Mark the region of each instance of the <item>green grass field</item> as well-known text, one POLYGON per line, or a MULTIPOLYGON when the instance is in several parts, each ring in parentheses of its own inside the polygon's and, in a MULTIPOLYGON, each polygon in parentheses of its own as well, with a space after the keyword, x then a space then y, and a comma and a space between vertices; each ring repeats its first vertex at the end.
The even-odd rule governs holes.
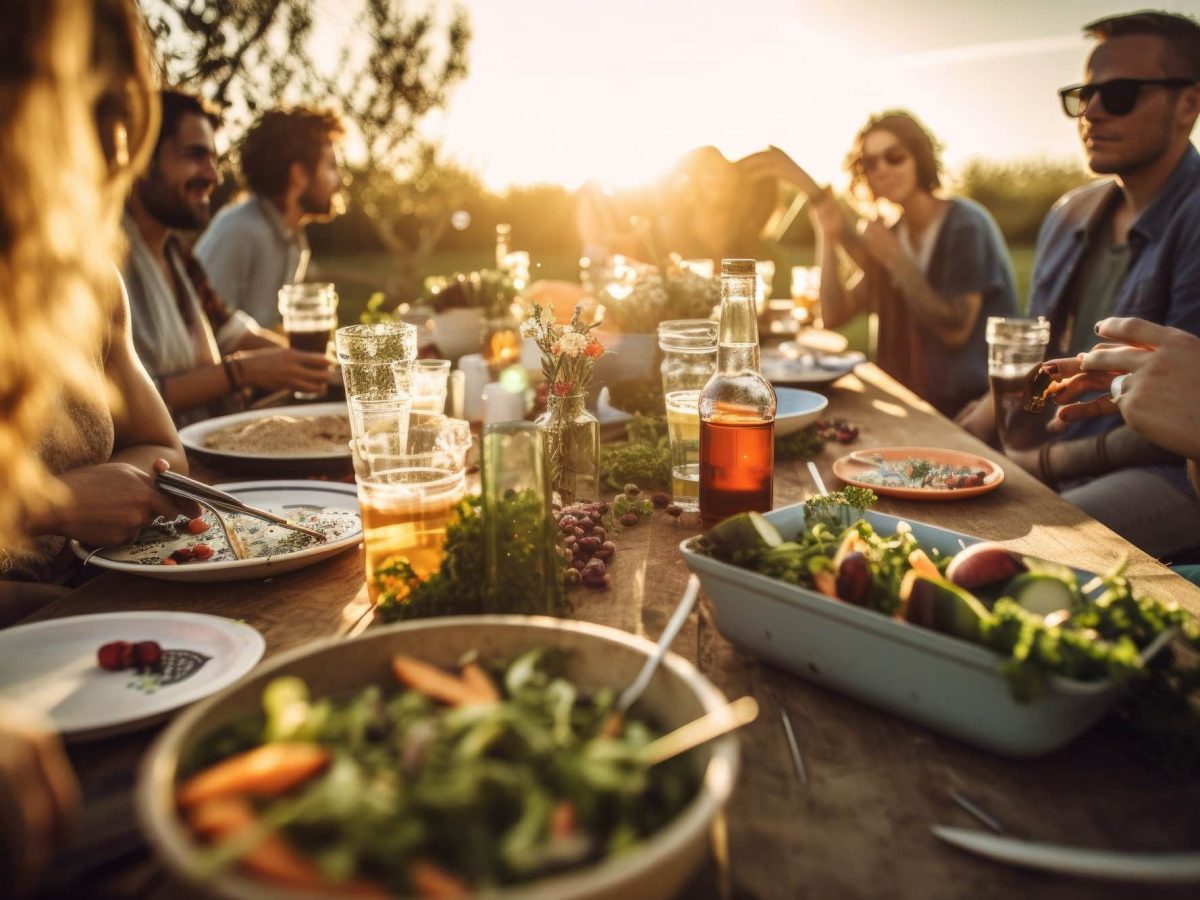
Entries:
MULTIPOLYGON (((318 257, 315 261, 316 271, 312 274, 336 282, 340 300, 339 317, 343 325, 357 322, 371 294, 386 289, 392 270, 391 260, 384 254, 318 257)), ((419 278, 476 270, 492 265, 493 259, 490 251, 433 254, 418 273, 419 278)), ((578 276, 578 261, 573 255, 563 254, 540 256, 533 254, 533 278, 576 280, 578 276)), ((1018 245, 1011 249, 1021 307, 1026 308, 1034 254, 1033 245, 1018 245)), ((786 290, 784 273, 793 265, 808 265, 812 263, 811 253, 782 247, 776 258, 777 268, 776 291, 786 290)), ((865 317, 851 323, 841 330, 848 338, 852 348, 866 351, 867 328, 865 317)))

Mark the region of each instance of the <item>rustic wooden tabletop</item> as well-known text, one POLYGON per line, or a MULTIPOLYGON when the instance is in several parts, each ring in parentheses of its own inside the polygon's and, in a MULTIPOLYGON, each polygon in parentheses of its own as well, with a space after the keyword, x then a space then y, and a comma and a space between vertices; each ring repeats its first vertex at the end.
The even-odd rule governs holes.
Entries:
MULTIPOLYGON (((696 878, 686 896, 783 897, 996 897, 1185 896, 1188 891, 1122 886, 1032 873, 968 856, 940 843, 929 831, 933 823, 978 827, 950 801, 950 790, 963 791, 1027 838, 1101 848, 1136 850, 1200 849, 1200 775, 1172 776, 1154 767, 1116 726, 1105 724, 1056 753, 1033 761, 1010 760, 966 746, 760 663, 722 638, 704 601, 674 643, 673 650, 691 660, 730 697, 753 694, 761 705, 760 719, 742 732, 743 772, 725 818, 727 841, 717 840, 718 858, 696 878), (808 784, 796 778, 779 710, 790 715, 807 769, 808 784)), ((910 445, 961 449, 994 459, 1005 468, 1005 484, 986 496, 958 502, 881 501, 878 510, 1007 543, 1022 552, 1100 572, 1128 554, 1130 575, 1142 590, 1200 613, 1200 592, 944 418, 872 365, 865 365, 830 388, 829 416, 850 420, 862 429, 856 447, 910 445)), ((315 566, 262 581, 204 585, 155 582, 127 575, 103 574, 37 614, 34 620, 118 610, 182 609, 242 619, 264 634, 268 656, 318 637, 356 634, 372 624, 360 548, 315 566)), ((88 803, 80 845, 51 870, 43 896, 188 896, 149 860, 130 819, 128 796, 139 758, 154 735, 153 731, 71 747, 88 803)), ((621 535, 611 590, 573 593, 578 617, 657 639, 688 578, 677 544, 699 529, 694 517, 676 521, 660 514, 621 535)), ((815 491, 802 461, 777 465, 775 506, 803 501, 815 491)), ((838 483, 829 466, 847 447, 831 445, 817 463, 830 487, 838 483)))

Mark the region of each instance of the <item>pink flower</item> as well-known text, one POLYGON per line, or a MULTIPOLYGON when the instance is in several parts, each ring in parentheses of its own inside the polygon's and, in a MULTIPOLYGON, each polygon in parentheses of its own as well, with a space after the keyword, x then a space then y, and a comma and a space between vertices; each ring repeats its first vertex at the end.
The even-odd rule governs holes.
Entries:
POLYGON ((585 348, 584 353, 589 357, 594 360, 598 358, 604 353, 605 349, 603 345, 595 339, 591 339, 585 348))
POLYGON ((552 344, 550 348, 550 352, 554 355, 560 355, 562 351, 561 343, 557 341, 552 344))
POLYGON ((558 397, 564 397, 570 395, 574 389, 574 383, 569 381, 557 381, 552 388, 552 393, 558 397))

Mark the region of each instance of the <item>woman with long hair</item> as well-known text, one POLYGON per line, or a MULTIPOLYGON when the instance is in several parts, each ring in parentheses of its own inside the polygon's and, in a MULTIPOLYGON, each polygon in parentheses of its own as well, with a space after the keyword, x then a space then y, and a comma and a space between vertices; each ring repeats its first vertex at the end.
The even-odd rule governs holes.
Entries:
POLYGON ((938 143, 909 112, 890 111, 871 118, 859 132, 847 157, 852 193, 863 205, 866 215, 853 230, 840 204, 782 151, 774 147, 745 159, 750 170, 761 176, 773 176, 794 184, 810 196, 822 275, 821 299, 824 322, 835 329, 865 311, 877 315, 875 360, 881 367, 949 417, 987 389, 986 317, 1016 315, 1017 297, 1009 253, 995 221, 982 206, 966 198, 948 197, 941 189, 941 168, 938 143), (900 215, 889 227, 881 218, 890 206, 900 215))
MULTIPOLYGON (((7 599, 0 607, 0 624, 26 609, 13 598, 15 583, 53 581, 66 564, 62 548, 69 537, 97 546, 126 542, 157 515, 175 516, 181 508, 153 486, 155 465, 186 469, 186 460, 169 416, 133 350, 125 298, 114 263, 120 256, 119 214, 129 185, 153 146, 158 121, 157 98, 139 20, 131 0, 82 2, 15 0, 7 5, 0 37, 0 167, 6 182, 0 196, 0 478, 0 584, 7 599)), ((28 601, 38 592, 24 587, 20 594, 28 601)))
MULTIPOLYGON (((154 488, 153 469, 187 464, 168 415, 132 350, 125 299, 116 272, 120 209, 132 176, 149 153, 157 126, 155 95, 133 0, 6 0, 0 38, 0 278, 0 548, 0 587, 8 587, 0 612, 19 610, 16 578, 35 578, 46 570, 67 535, 102 544, 124 540, 155 515, 180 511, 154 488)), ((0 710, 0 882, 7 896, 24 891, 64 838, 78 802, 78 791, 59 741, 29 712, 4 705, 0 710)))

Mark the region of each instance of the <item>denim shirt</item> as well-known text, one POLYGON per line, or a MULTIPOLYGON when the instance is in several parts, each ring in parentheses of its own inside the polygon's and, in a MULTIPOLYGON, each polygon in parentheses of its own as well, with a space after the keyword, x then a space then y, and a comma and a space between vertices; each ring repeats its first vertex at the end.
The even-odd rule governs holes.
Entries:
MULTIPOLYGON (((1159 194, 1134 222, 1129 230, 1130 265, 1118 289, 1110 315, 1137 317, 1200 335, 1200 154, 1191 144, 1159 194)), ((1065 195, 1048 214, 1039 234, 1032 280, 1029 314, 1045 316, 1052 321, 1050 356, 1063 355, 1071 333, 1063 305, 1096 228, 1105 220, 1107 211, 1120 200, 1120 189, 1112 179, 1087 185, 1065 195)), ((1098 435, 1122 424, 1118 414, 1071 423, 1063 437, 1067 439, 1098 435)), ((1189 489, 1182 459, 1178 464, 1146 466, 1186 493, 1189 489)))

